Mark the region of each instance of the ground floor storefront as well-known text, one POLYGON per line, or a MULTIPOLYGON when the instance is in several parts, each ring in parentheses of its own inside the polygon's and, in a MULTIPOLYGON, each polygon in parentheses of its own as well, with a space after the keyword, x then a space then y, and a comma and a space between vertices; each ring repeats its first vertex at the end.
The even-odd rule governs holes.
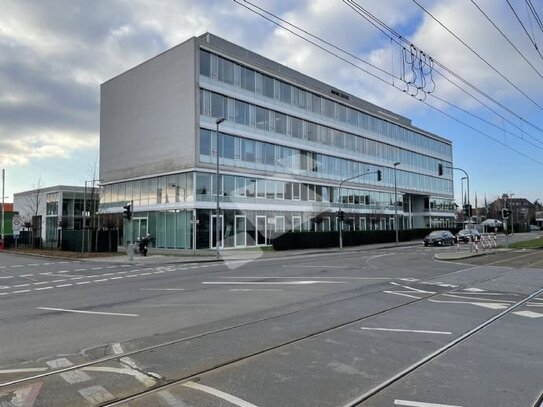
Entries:
MULTIPOLYGON (((311 212, 296 210, 258 210, 224 209, 220 211, 218 236, 220 248, 262 246, 270 244, 273 237, 280 233, 308 231, 338 231, 339 225, 335 211, 311 212)), ((210 249, 216 247, 217 235, 217 222, 216 209, 191 209, 160 211, 136 212, 130 221, 125 221, 123 243, 127 244, 149 234, 153 247, 169 249, 210 249)), ((345 211, 343 231, 388 230, 394 230, 395 213, 353 213, 345 211)), ((454 217, 432 216, 425 213, 423 223, 434 228, 454 227, 454 217)), ((411 229, 414 222, 412 214, 398 213, 398 230, 411 229)))

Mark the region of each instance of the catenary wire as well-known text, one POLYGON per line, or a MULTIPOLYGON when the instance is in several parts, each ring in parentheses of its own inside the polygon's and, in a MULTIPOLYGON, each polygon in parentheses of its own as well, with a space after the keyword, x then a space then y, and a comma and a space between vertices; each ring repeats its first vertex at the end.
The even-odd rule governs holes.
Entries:
MULTIPOLYGON (((269 17, 267 15, 274 16, 276 15, 255 5, 247 0, 242 1, 258 9, 256 10, 240 2, 242 0, 232 0, 237 4, 256 14, 270 22, 311 44, 345 62, 357 69, 370 75, 384 83, 395 88, 401 92, 406 93, 404 89, 394 85, 379 76, 364 69, 343 57, 305 37, 295 32, 269 17)), ((543 165, 543 163, 502 142, 497 139, 457 118, 454 117, 420 99, 417 99, 439 112, 465 126, 496 142, 506 148, 511 150, 532 161, 541 165, 543 165)), ((298 27, 291 23, 287 23, 292 27, 298 29, 298 27)), ((320 40, 320 37, 311 34, 313 38, 320 40)), ((348 53, 340 48, 336 46, 334 47, 343 52, 348 53)), ((526 140, 516 135, 515 136, 523 141, 526 140)), ((393 75, 385 71, 389 76, 393 76, 393 75)), ((415 95, 408 94, 416 99, 415 95)), ((281 22, 285 20, 283 20, 277 17, 281 22)))
MULTIPOLYGON (((416 0, 411 0, 420 8, 436 22, 448 32, 456 39, 467 48, 475 55, 492 70, 501 77, 514 88, 525 97, 541 110, 543 110, 543 107, 515 84, 507 77, 503 74, 464 41, 454 33, 438 19, 416 0)), ((509 0, 505 0, 508 2, 509 4, 509 0)))
MULTIPOLYGON (((365 19, 371 24, 401 47, 403 46, 385 31, 387 31, 400 40, 410 46, 414 46, 404 37, 361 6, 353 0, 342 0, 351 8, 365 19)), ((521 121, 527 124, 534 129, 543 132, 543 129, 525 119, 500 102, 453 71, 437 60, 433 59, 436 65, 461 82, 521 121)), ((469 96, 517 129, 523 133, 523 129, 502 115, 483 101, 477 98, 466 90, 436 69, 435 72, 463 92, 469 96)), ((527 134, 532 138, 538 142, 543 144, 543 142, 532 135, 527 134)))
POLYGON ((535 48, 541 59, 543 59, 543 56, 540 51, 535 41, 530 35, 527 30, 522 21, 511 4, 509 0, 506 0, 506 1, 510 8, 512 12, 528 37, 535 48))

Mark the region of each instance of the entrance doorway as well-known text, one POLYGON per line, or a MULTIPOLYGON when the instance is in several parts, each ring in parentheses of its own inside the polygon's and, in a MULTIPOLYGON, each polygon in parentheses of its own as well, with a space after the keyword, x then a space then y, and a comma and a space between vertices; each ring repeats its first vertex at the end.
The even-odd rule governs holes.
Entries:
MULTIPOLYGON (((212 220, 210 230, 210 240, 211 246, 209 247, 213 249, 216 248, 216 235, 215 231, 217 226, 217 222, 216 221, 217 217, 216 215, 212 215, 212 220)), ((224 216, 220 215, 219 221, 220 225, 222 225, 221 229, 219 232, 219 248, 224 248, 224 216)))
POLYGON ((266 245, 267 229, 267 223, 266 216, 256 216, 257 231, 256 234, 256 244, 257 246, 266 245))

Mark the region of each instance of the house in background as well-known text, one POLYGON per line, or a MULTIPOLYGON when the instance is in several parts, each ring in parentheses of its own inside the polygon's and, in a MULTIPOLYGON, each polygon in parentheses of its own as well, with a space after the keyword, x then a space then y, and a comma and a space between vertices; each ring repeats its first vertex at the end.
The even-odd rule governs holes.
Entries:
POLYGON ((88 229, 93 214, 97 213, 99 200, 98 193, 98 188, 87 188, 79 186, 66 186, 61 185, 31 190, 14 194, 13 208, 19 213, 24 227, 30 230, 33 242, 39 241, 35 244, 40 246, 53 247, 58 247, 59 230, 69 229, 74 230, 82 230, 85 218, 85 225, 88 229))

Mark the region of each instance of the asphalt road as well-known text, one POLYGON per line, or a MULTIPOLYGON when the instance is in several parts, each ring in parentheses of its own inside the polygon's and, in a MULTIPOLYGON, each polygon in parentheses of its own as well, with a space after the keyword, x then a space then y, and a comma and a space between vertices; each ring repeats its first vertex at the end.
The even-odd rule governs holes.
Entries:
POLYGON ((543 349, 540 345, 543 331, 543 253, 517 250, 464 260, 460 263, 435 261, 435 252, 453 249, 413 246, 355 252, 314 254, 294 257, 265 257, 248 262, 231 260, 225 263, 153 264, 114 263, 33 258, 0 253, 0 406, 77 406, 117 404, 135 406, 412 406, 419 407, 478 406, 536 407, 543 390, 543 349))

